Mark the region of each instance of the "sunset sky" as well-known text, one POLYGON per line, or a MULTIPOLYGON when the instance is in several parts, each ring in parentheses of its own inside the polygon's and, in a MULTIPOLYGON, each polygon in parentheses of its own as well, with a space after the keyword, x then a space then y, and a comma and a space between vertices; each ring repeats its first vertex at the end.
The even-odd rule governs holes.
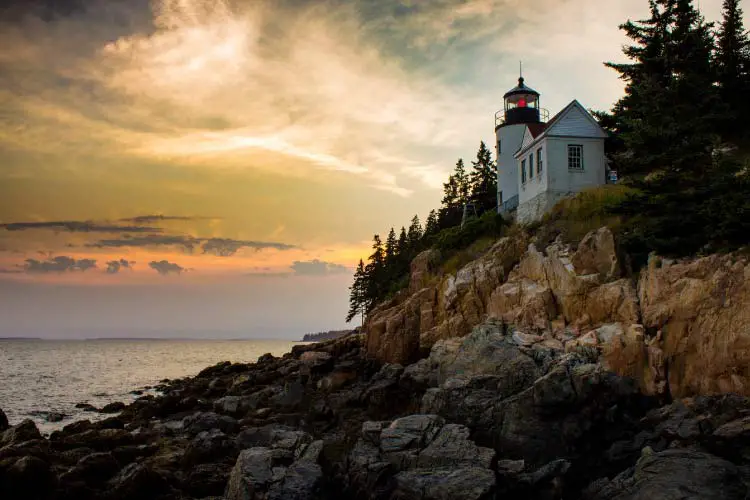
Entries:
MULTIPOLYGON (((542 106, 554 113, 576 97, 587 108, 608 109, 621 93, 623 84, 601 62, 622 59, 620 48, 626 41, 617 24, 647 14, 647 0, 344 0, 336 1, 268 0, 225 1, 169 0, 2 0, 0 8, 0 336, 87 337, 130 336, 299 338, 304 333, 343 327, 352 268, 368 254, 372 235, 406 224, 415 213, 423 218, 440 203, 442 184, 460 156, 469 162, 482 139, 493 145, 494 112, 502 106, 502 94, 515 85, 521 58, 527 83, 542 94, 542 106)), ((709 21, 719 18, 721 0, 702 0, 701 7, 709 21)))

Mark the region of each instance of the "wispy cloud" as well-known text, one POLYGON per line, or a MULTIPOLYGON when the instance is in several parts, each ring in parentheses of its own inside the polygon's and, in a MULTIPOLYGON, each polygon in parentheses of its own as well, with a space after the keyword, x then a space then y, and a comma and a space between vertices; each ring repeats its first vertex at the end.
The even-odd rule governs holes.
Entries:
POLYGON ((167 260, 163 260, 159 261, 153 261, 149 263, 149 267, 154 270, 161 275, 180 274, 187 271, 185 268, 175 263, 168 262, 167 260))
POLYGON ((17 222, 0 224, 0 228, 10 231, 39 230, 49 230, 71 232, 98 233, 120 233, 124 232, 147 233, 154 233, 161 232, 162 229, 154 227, 134 225, 122 225, 107 223, 101 223, 89 221, 45 221, 43 222, 17 222))
POLYGON ((122 269, 132 269, 136 262, 134 261, 129 261, 126 259, 122 258, 118 260, 114 260, 106 262, 107 267, 105 271, 108 274, 117 274, 122 269))
POLYGON ((347 274, 351 272, 351 269, 339 264, 314 259, 310 261, 296 261, 290 266, 295 275, 311 276, 321 276, 335 274, 347 274))
POLYGON ((190 221, 194 220, 207 219, 207 217, 183 216, 175 216, 156 214, 151 214, 119 219, 119 222, 128 222, 136 224, 147 224, 164 221, 190 221))
POLYGON ((95 259, 77 259, 66 256, 59 256, 43 261, 32 259, 27 259, 23 268, 26 273, 62 273, 70 271, 84 271, 98 267, 95 259))
POLYGON ((193 252, 196 248, 200 248, 202 253, 225 257, 235 255, 241 248, 247 248, 253 250, 262 250, 266 249, 287 250, 298 248, 293 245, 277 242, 252 241, 227 238, 204 238, 182 235, 160 235, 133 236, 127 235, 114 239, 104 239, 86 244, 87 247, 96 248, 122 248, 155 247, 164 246, 179 247, 189 252, 193 252))

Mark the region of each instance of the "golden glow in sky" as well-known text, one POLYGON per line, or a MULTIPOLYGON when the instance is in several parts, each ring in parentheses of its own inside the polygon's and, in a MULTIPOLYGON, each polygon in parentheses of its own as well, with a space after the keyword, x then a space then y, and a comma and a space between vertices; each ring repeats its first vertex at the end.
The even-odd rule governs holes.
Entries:
MULTIPOLYGON (((619 23, 647 12, 646 0, 592 0, 382 0, 268 1, 128 0, 19 0, 0 11, 0 276, 0 337, 31 329, 40 334, 56 329, 65 310, 65 330, 115 326, 136 328, 209 327, 252 335, 292 335, 342 326, 352 268, 368 254, 372 235, 406 224, 416 212, 422 220, 440 203, 442 185, 459 156, 469 163, 482 139, 493 145, 493 118, 505 91, 516 84, 518 61, 523 58, 527 83, 543 94, 541 104, 553 113, 575 98, 592 109, 606 109, 618 98, 623 85, 601 62, 621 59, 619 23), (142 312, 133 316, 117 316, 114 303, 142 312), (168 303, 185 314, 159 314, 168 303), (210 322, 199 308, 178 305, 204 303, 210 322), (54 287, 67 287, 64 301, 54 287)), ((710 20, 719 17, 720 0, 704 1, 701 8, 710 20)))

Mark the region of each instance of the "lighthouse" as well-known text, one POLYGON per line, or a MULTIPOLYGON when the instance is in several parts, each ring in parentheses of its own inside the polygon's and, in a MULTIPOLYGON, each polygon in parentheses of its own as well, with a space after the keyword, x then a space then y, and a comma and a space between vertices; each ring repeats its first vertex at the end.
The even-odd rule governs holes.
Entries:
POLYGON ((495 126, 498 185, 498 213, 506 213, 516 208, 519 200, 518 175, 518 165, 514 155, 520 148, 527 128, 541 128, 548 118, 548 112, 540 107, 540 94, 526 85, 522 75, 518 80, 518 85, 504 94, 504 108, 497 112, 495 116, 495 126))

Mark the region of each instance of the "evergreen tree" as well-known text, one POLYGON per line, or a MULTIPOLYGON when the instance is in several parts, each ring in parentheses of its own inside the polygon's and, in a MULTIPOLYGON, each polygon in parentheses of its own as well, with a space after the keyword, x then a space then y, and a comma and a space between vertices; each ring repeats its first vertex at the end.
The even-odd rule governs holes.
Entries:
POLYGON ((387 266, 394 261, 394 259, 398 251, 397 245, 398 245, 394 228, 391 228, 387 237, 385 245, 385 265, 387 266))
POLYGON ((444 209, 450 209, 456 206, 458 202, 459 197, 458 192, 458 186, 455 175, 450 175, 447 183, 443 183, 444 190, 444 194, 443 198, 441 202, 444 209))
POLYGON ((412 219, 407 235, 408 242, 408 246, 411 252, 415 252, 418 250, 421 238, 422 238, 422 229, 420 221, 417 214, 412 219))
POLYGON ((364 315, 366 311, 366 302, 365 298, 366 282, 365 270, 363 261, 360 259, 354 275, 353 283, 350 287, 350 305, 346 320, 347 323, 351 322, 354 317, 358 315, 362 316, 362 323, 364 320, 364 315))
POLYGON ((490 151, 482 140, 480 146, 477 152, 476 160, 472 161, 472 165, 473 169, 470 175, 471 195, 474 200, 479 204, 481 211, 494 207, 497 201, 497 176, 496 165, 493 163, 490 151))
POLYGON ((625 95, 613 108, 614 129, 620 132, 624 145, 624 153, 615 158, 616 167, 625 175, 641 177, 656 171, 677 173, 704 166, 710 158, 711 146, 719 118, 715 88, 712 82, 711 67, 712 38, 710 28, 695 9, 691 0, 650 0, 651 18, 642 21, 625 23, 621 27, 636 44, 623 49, 632 62, 625 64, 606 63, 618 72, 626 83, 625 95))
POLYGON ((726 118, 723 129, 724 134, 730 138, 739 137, 750 128, 739 119, 747 115, 750 107, 747 96, 750 91, 750 41, 743 24, 743 15, 738 0, 724 0, 723 7, 723 18, 716 35, 716 53, 715 58, 716 74, 722 100, 726 107, 726 118))
POLYGON ((466 171, 463 160, 459 159, 456 164, 454 172, 454 176, 457 187, 457 204, 461 207, 468 201, 471 190, 470 178, 466 171))
POLYGON ((365 280, 366 284, 364 293, 366 310, 369 312, 378 302, 383 297, 385 286, 386 286, 384 273, 385 269, 385 253, 382 242, 379 235, 375 234, 373 238, 373 244, 372 246, 373 252, 369 257, 369 262, 365 268, 365 280))
POLYGON ((408 252, 408 239, 406 229, 402 226, 398 240, 397 247, 397 252, 399 256, 404 257, 408 252))
POLYGON ((437 233, 439 230, 439 226, 437 214, 434 209, 430 211, 428 216, 426 220, 424 231, 424 237, 430 236, 437 233))

